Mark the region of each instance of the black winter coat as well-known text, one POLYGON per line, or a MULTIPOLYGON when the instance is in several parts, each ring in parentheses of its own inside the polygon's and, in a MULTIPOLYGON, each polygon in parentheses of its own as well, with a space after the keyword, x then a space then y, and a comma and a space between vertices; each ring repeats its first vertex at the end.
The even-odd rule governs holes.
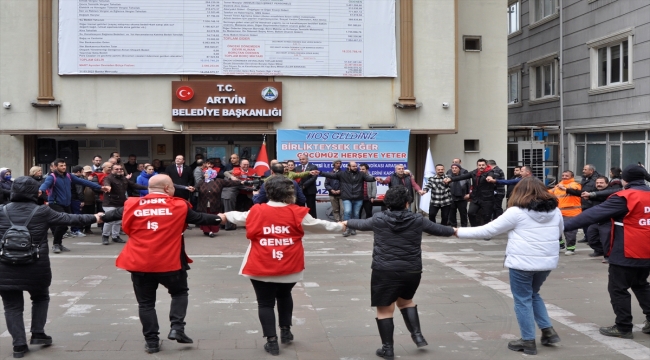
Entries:
POLYGON ((422 271, 421 244, 423 232, 438 236, 450 236, 454 234, 453 228, 434 223, 425 218, 420 214, 412 213, 406 209, 399 211, 386 210, 375 214, 369 219, 350 219, 347 224, 350 228, 365 231, 373 230, 374 235, 373 258, 371 268, 375 270, 389 271, 418 272, 422 271))
MULTIPOLYGON (((626 199, 614 194, 601 204, 590 208, 584 211, 578 216, 571 218, 564 222, 564 231, 569 231, 581 228, 593 224, 598 223, 612 219, 616 222, 622 223, 625 216, 628 212, 627 203, 626 199)), ((609 255, 609 263, 613 265, 632 267, 650 267, 650 259, 637 259, 624 257, 624 230, 622 226, 614 226, 613 246, 609 255)), ((650 191, 650 187, 646 186, 644 180, 636 180, 629 183, 625 189, 635 189, 645 191, 650 191)), ((606 247, 605 252, 609 252, 609 247, 606 247)))
POLYGON ((481 176, 477 178, 478 168, 472 171, 461 175, 451 177, 452 181, 457 181, 467 179, 471 179, 472 183, 470 198, 472 202, 484 201, 493 202, 495 199, 495 191, 496 185, 487 181, 486 178, 489 176, 493 178, 495 177, 493 170, 490 170, 481 174, 481 176))
MULTIPOLYGON (((39 207, 28 225, 33 242, 40 244, 39 251, 39 256, 34 263, 23 265, 11 265, 0 262, 0 291, 11 290, 27 291, 32 290, 41 290, 50 286, 52 277, 48 253, 47 230, 54 225, 69 225, 81 227, 97 222, 94 215, 75 215, 57 212, 46 206, 37 206, 39 183, 30 177, 23 177, 16 178, 11 192, 10 203, 5 205, 12 222, 17 225, 23 225, 34 207, 39 207)), ((4 211, 0 211, 0 238, 10 228, 10 223, 4 214, 4 211)))
MULTIPOLYGON (((496 166, 492 168, 492 169, 494 173, 494 179, 497 180, 501 180, 505 179, 505 175, 502 169, 501 169, 497 166, 496 166)), ((496 195, 502 196, 506 196, 506 192, 505 185, 498 185, 497 183, 496 188, 496 195)))
POLYGON ((336 179, 340 181, 341 199, 344 200, 363 200, 363 181, 371 182, 375 182, 376 180, 372 175, 358 171, 354 172, 347 170, 337 172, 333 173, 320 172, 320 176, 331 179, 336 179))

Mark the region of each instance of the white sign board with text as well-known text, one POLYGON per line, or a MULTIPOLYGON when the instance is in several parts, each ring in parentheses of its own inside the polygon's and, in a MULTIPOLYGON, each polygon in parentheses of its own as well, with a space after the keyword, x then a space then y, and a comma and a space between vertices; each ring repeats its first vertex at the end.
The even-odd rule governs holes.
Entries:
POLYGON ((292 76, 377 77, 396 77, 395 0, 277 0, 271 1, 223 0, 59 0, 59 75, 90 74, 94 75, 187 74, 292 76))

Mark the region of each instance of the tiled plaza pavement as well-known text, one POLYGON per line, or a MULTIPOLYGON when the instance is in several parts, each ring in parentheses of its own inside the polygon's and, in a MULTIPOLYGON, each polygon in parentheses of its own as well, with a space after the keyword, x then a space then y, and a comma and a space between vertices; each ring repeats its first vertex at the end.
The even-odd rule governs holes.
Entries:
MULTIPOLYGON (((308 234, 305 239, 307 269, 304 282, 297 285, 294 291, 294 342, 289 346, 281 345, 280 357, 266 356, 253 289, 249 281, 237 275, 247 243, 244 229, 227 232, 223 231, 214 239, 206 238, 197 228, 187 232, 187 250, 195 261, 189 273, 190 299, 186 331, 195 344, 185 345, 163 340, 161 353, 150 355, 143 352, 144 343, 129 274, 114 267, 114 258, 122 248, 121 244, 101 245, 99 235, 63 240, 72 252, 51 255, 54 278, 46 332, 54 337, 55 344, 47 348, 32 347, 26 359, 264 359, 375 359, 374 350, 380 346, 374 311, 369 305, 371 234, 367 232, 345 238, 338 234, 308 234)), ((517 359, 528 356, 507 350, 506 342, 519 336, 508 285, 508 271, 503 267, 504 235, 488 241, 425 236, 423 245, 425 272, 416 298, 428 347, 415 349, 398 311, 395 323, 396 356, 400 359, 517 359)), ((650 337, 635 329, 635 340, 612 339, 598 335, 597 326, 612 325, 614 319, 606 289, 607 266, 589 256, 585 244, 579 244, 577 255, 570 257, 561 256, 559 268, 553 272, 541 290, 562 341, 555 347, 538 347, 540 359, 650 359, 650 337)), ((163 339, 169 330, 167 316, 170 299, 165 290, 159 289, 157 307, 163 339)), ((4 321, 0 323, 0 358, 11 358, 11 344, 4 321)), ((643 323, 643 315, 633 297, 634 320, 637 325, 643 323)), ((31 317, 28 306, 25 318, 31 317)))

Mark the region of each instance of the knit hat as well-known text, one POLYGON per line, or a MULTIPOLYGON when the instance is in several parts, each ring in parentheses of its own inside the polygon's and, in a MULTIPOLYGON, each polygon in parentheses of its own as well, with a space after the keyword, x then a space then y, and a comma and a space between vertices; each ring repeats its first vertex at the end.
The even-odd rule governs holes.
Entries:
POLYGON ((343 162, 339 159, 336 159, 332 161, 332 165, 336 164, 337 162, 341 163, 343 162))
POLYGON ((622 175, 622 179, 626 181, 626 182, 630 182, 636 180, 644 180, 647 174, 646 170, 643 167, 636 164, 631 164, 633 165, 628 165, 623 171, 622 175))
POLYGON ((449 167, 455 167, 453 166, 460 168, 462 167, 458 164, 454 163, 449 167))

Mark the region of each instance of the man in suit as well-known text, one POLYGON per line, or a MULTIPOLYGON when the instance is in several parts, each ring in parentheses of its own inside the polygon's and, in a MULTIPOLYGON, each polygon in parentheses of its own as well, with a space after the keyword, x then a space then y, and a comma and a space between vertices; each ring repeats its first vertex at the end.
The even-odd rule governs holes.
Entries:
POLYGON ((168 166, 165 171, 176 185, 188 186, 190 190, 184 190, 180 189, 176 190, 174 196, 188 200, 191 191, 193 191, 194 177, 192 172, 189 166, 184 165, 184 155, 177 155, 175 158, 175 164, 168 166))
MULTIPOLYGON (((317 190, 316 183, 318 176, 314 175, 309 175, 301 180, 300 185, 306 198, 306 206, 310 209, 309 212, 312 217, 317 218, 316 205, 316 198, 317 190)), ((297 167, 296 172, 300 172, 318 170, 318 168, 316 165, 310 164, 307 156, 303 154, 298 156, 301 164, 297 167)))

